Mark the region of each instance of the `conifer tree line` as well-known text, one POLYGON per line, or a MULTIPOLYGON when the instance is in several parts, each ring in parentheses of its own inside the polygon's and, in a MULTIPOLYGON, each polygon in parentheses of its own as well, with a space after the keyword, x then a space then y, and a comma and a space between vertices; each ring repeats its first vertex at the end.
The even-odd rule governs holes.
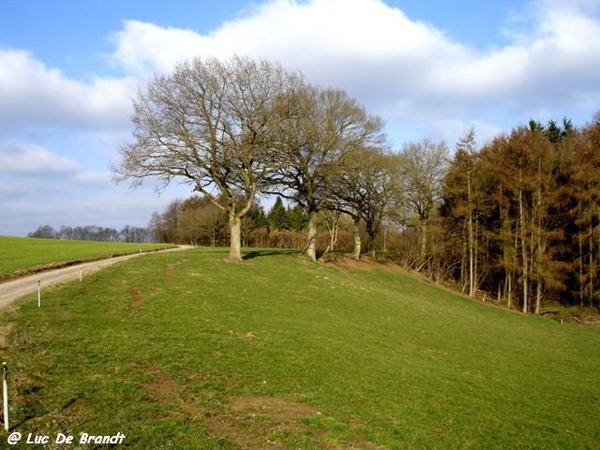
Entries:
POLYGON ((438 219, 447 247, 444 257, 448 277, 459 280, 471 296, 480 288, 512 307, 539 314, 544 303, 555 302, 585 306, 598 306, 600 293, 599 272, 600 254, 600 114, 591 123, 576 129, 566 118, 561 125, 551 120, 546 126, 532 120, 528 125, 516 128, 509 134, 501 134, 479 149, 474 146, 474 132, 469 132, 459 143, 445 178, 442 202, 438 219))
POLYGON ((438 281, 453 282, 471 296, 487 295, 525 312, 538 313, 546 302, 598 306, 600 249, 600 116, 579 129, 566 120, 544 124, 534 121, 497 136, 479 148, 474 130, 468 131, 451 152, 446 144, 425 139, 394 149, 384 131, 384 120, 373 115, 343 90, 311 85, 300 73, 285 71, 279 64, 236 57, 227 61, 198 59, 178 65, 171 75, 158 75, 134 102, 133 141, 121 147, 121 164, 113 168, 116 181, 131 180, 135 186, 148 178, 159 181, 161 190, 175 180, 189 184, 195 194, 186 200, 173 202, 165 211, 153 215, 150 226, 156 240, 230 247, 229 260, 241 261, 241 246, 298 248, 311 260, 331 251, 349 252, 356 260, 367 252, 374 258, 386 258, 438 281), (258 203, 265 196, 277 199, 266 212, 258 203))

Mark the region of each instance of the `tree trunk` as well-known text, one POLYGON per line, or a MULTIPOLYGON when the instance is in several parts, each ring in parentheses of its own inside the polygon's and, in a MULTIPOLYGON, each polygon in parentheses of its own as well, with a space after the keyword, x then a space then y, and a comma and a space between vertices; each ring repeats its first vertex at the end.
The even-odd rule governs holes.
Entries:
POLYGON ((471 194, 471 187, 470 172, 471 171, 467 170, 467 196, 469 212, 468 213, 468 240, 469 262, 469 297, 473 298, 475 293, 474 266, 474 243, 473 220, 473 210, 471 194))
POLYGON ((468 282, 468 232, 465 230, 469 227, 463 226, 461 240, 461 259, 460 272, 461 292, 465 292, 468 282))
POLYGON ((594 283, 595 271, 593 253, 594 253, 593 242, 593 214, 594 213, 590 214, 589 237, 589 252, 588 287, 588 298, 589 306, 593 306, 594 283))
POLYGON ((478 252, 479 252, 478 244, 479 240, 479 227, 478 220, 476 217, 475 222, 474 245, 474 262, 473 277, 473 281, 474 291, 476 292, 480 284, 478 276, 479 264, 478 252))
MULTIPOLYGON (((598 257, 596 260, 597 267, 599 264, 600 266, 600 233, 597 233, 598 237, 598 241, 596 247, 596 248, 598 252, 598 257)), ((594 292, 592 292, 592 298, 594 298, 594 292)))
POLYGON ((330 237, 330 241, 323 255, 327 254, 330 251, 334 251, 338 239, 339 231, 339 226, 340 216, 341 216, 339 212, 330 212, 327 219, 325 220, 328 230, 330 237))
POLYGON ((513 274, 509 273, 507 274, 506 285, 507 305, 507 309, 511 309, 512 305, 512 275, 513 274))
POLYGON ((535 310, 535 315, 540 315, 541 309, 542 287, 542 282, 539 275, 538 274, 537 279, 536 297, 535 310))
POLYGON ((317 224, 317 215, 316 211, 309 211, 308 233, 307 240, 304 248, 302 254, 308 256, 311 260, 316 261, 316 246, 317 224))
POLYGON ((419 223, 420 233, 420 243, 419 256, 421 261, 425 259, 426 258, 427 248, 427 228, 424 219, 420 219, 419 223))
POLYGON ((241 262, 241 219, 238 214, 230 213, 229 219, 230 233, 230 246, 229 261, 234 262, 241 262))
MULTIPOLYGON (((514 252, 511 259, 511 263, 509 275, 509 285, 508 289, 509 294, 508 299, 508 306, 509 310, 512 306, 513 279, 516 275, 518 268, 518 235, 519 234, 515 233, 514 240, 514 252)), ((515 282, 516 285, 516 279, 515 282)))
POLYGON ((354 219, 354 246, 352 256, 354 259, 358 260, 360 259, 361 251, 361 242, 359 226, 360 218, 359 219, 358 217, 354 219))
POLYGON ((507 298, 507 306, 510 310, 512 301, 512 282, 513 270, 515 266, 514 260, 517 250, 517 237, 515 236, 514 248, 512 248, 513 244, 512 235, 512 226, 507 214, 508 211, 500 204, 500 215, 502 219, 501 234, 503 260, 503 265, 505 274, 504 287, 504 294, 507 298))
MULTIPOLYGON (((584 284, 583 265, 584 261, 583 248, 583 241, 581 229, 581 226, 579 226, 578 233, 578 241, 579 261, 579 265, 578 269, 579 275, 579 293, 580 307, 583 307, 584 301, 584 291, 585 289, 584 284)), ((581 213, 579 209, 580 215, 581 218, 581 213)))
POLYGON ((541 157, 538 160, 538 182, 537 197, 538 195, 537 204, 537 246, 536 269, 536 280, 537 282, 536 293, 535 314, 539 316, 541 308, 542 288, 542 280, 541 276, 543 252, 542 239, 542 206, 541 183, 541 157))
POLYGON ((387 252, 387 226, 384 227, 383 242, 383 251, 384 259, 387 252))
POLYGON ((528 279, 531 292, 528 295, 528 313, 532 308, 535 308, 535 304, 533 302, 533 290, 534 274, 537 278, 536 248, 534 240, 535 240, 534 228, 533 221, 530 226, 530 232, 529 241, 530 245, 529 252, 529 256, 530 260, 528 265, 529 269, 529 274, 528 279))
POLYGON ((522 177, 522 171, 519 167, 519 191, 518 195, 519 211, 520 240, 522 255, 522 273, 523 295, 523 299, 522 312, 527 313, 529 308, 528 301, 529 282, 528 281, 529 270, 528 266, 527 243, 527 233, 525 223, 523 198, 522 177))
POLYGON ((367 225, 367 229, 371 250, 371 255, 374 261, 375 259, 376 261, 376 251, 375 240, 377 232, 378 231, 374 228, 372 223, 367 225))

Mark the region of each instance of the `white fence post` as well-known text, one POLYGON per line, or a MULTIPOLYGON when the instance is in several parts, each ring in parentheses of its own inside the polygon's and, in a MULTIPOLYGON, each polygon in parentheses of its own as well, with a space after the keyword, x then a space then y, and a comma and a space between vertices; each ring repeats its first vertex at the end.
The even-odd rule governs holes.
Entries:
POLYGON ((9 431, 9 412, 8 389, 7 376, 8 368, 5 361, 3 363, 2 371, 3 373, 3 415, 4 427, 7 432, 9 431))

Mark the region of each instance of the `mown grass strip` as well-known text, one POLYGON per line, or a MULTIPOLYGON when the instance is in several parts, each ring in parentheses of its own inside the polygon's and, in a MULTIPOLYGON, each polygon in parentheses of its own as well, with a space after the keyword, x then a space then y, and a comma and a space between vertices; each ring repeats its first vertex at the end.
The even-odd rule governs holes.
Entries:
POLYGON ((123 263, 46 294, 44 308, 38 309, 32 296, 21 300, 19 312, 3 314, 0 321, 11 329, 1 356, 9 362, 15 390, 13 415, 16 428, 23 432, 50 433, 126 434, 128 448, 229 449, 241 448, 368 449, 588 449, 600 447, 599 329, 568 325, 487 307, 424 283, 390 267, 363 265, 347 267, 313 264, 292 255, 255 252, 252 259, 238 265, 225 262, 226 250, 199 250, 158 254, 123 263))

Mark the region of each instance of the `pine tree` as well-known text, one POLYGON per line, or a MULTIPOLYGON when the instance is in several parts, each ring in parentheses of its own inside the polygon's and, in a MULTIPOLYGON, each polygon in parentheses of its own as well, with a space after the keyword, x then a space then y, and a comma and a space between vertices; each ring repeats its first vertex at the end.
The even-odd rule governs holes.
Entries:
POLYGON ((288 221, 287 215, 287 211, 282 201, 281 197, 277 197, 275 202, 268 214, 267 217, 269 228, 269 230, 288 230, 290 227, 288 221))

